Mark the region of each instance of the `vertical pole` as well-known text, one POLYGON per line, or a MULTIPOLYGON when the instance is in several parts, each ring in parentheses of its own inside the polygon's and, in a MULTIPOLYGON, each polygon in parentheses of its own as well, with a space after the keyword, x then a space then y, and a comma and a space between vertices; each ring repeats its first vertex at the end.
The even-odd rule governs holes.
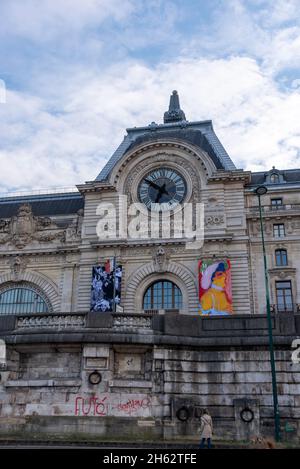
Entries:
POLYGON ((272 379, 273 407, 274 409, 275 433, 275 437, 276 441, 280 441, 280 420, 278 402, 277 390, 276 373, 274 351, 273 341, 272 322, 270 303, 269 285, 267 263, 266 252, 265 247, 264 232, 262 214, 261 200, 261 196, 258 194, 260 221, 261 232, 263 252, 264 264, 265 287, 266 291, 266 296, 267 316, 268 322, 269 344, 272 379))
POLYGON ((113 276, 113 313, 117 312, 116 311, 116 305, 115 301, 116 291, 116 256, 114 256, 113 261, 114 265, 113 276))

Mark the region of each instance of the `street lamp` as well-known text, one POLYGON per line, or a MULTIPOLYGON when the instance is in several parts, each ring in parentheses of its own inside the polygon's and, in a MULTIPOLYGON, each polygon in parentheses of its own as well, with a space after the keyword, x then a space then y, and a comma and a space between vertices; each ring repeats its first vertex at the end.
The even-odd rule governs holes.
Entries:
POLYGON ((268 189, 264 186, 260 186, 255 189, 256 196, 258 196, 259 206, 260 221, 262 244, 263 250, 264 266, 265 282, 266 298, 267 316, 268 322, 269 344, 270 358, 271 364, 272 382, 273 404, 274 411, 275 431, 275 437, 276 441, 280 441, 280 422, 277 391, 276 373, 273 340, 272 323, 270 303, 269 285, 267 263, 265 246, 263 222, 262 215, 261 196, 267 193, 268 189))

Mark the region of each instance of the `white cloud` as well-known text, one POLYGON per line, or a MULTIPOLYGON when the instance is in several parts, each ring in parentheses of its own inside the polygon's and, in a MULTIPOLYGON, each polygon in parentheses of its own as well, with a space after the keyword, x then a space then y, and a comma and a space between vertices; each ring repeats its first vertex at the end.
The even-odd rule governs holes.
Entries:
POLYGON ((212 118, 216 132, 238 167, 249 169, 268 169, 273 165, 283 168, 299 166, 300 161, 298 156, 300 93, 296 88, 286 94, 279 90, 271 77, 265 73, 255 60, 241 57, 232 57, 226 60, 186 59, 160 65, 155 69, 139 64, 129 62, 113 66, 100 76, 90 72, 78 79, 74 77, 59 94, 61 113, 51 114, 47 108, 47 103, 41 99, 15 92, 9 92, 7 104, 0 107, 1 139, 5 144, 0 156, 2 191, 9 187, 22 188, 70 185, 94 179, 107 159, 122 140, 126 127, 149 124, 153 120, 161 122, 172 89, 178 89, 182 107, 190 121, 212 118))
POLYGON ((230 0, 214 2, 218 7, 209 26, 186 39, 177 26, 177 21, 183 21, 179 3, 160 0, 137 2, 130 0, 30 0, 14 0, 1 2, 0 11, 5 20, 0 31, 4 45, 7 39, 15 41, 21 52, 15 61, 23 66, 19 69, 19 91, 8 87, 6 104, 0 104, 0 156, 1 180, 0 192, 7 189, 70 185, 93 179, 122 140, 126 127, 145 125, 153 121, 161 122, 172 90, 178 88, 182 106, 189 120, 213 119, 215 130, 237 166, 253 170, 268 169, 273 165, 283 168, 299 166, 299 144, 300 90, 296 67, 300 59, 300 24, 298 0, 230 0), (147 52, 151 56, 154 47, 165 43, 164 58, 172 46, 174 52, 168 62, 159 55, 154 65, 147 65, 147 52), (130 52, 145 50, 144 61, 130 59, 130 52), (25 81, 24 73, 29 74, 31 83, 25 81), (280 73, 282 77, 280 85, 276 81, 280 73), (289 69, 296 71, 289 76, 289 69), (30 63, 27 70, 27 56, 30 63), (112 22, 116 26, 110 30, 112 22))
POLYGON ((41 0, 15 0, 2 2, 0 8, 2 18, 5 18, 1 25, 2 35, 11 34, 43 42, 53 38, 57 41, 60 36, 69 34, 71 32, 79 32, 88 27, 98 25, 110 16, 119 21, 123 20, 133 9, 133 5, 130 0, 41 0))
POLYGON ((205 32, 201 32, 184 45, 183 52, 186 56, 197 56, 201 53, 205 55, 209 54, 214 57, 225 57, 229 55, 238 55, 252 57, 261 63, 266 73, 276 75, 288 68, 300 69, 299 65, 300 55, 300 31, 299 0, 227 0, 220 3, 215 12, 214 20, 210 26, 205 32))

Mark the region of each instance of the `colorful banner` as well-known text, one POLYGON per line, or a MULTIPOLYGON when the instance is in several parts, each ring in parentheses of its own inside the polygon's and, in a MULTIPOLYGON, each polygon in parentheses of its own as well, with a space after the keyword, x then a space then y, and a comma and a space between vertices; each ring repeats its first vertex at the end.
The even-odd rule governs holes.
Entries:
POLYGON ((214 260, 201 260, 199 263, 199 292, 200 314, 209 316, 228 315, 233 313, 232 302, 231 275, 231 265, 229 260, 222 260, 218 261, 214 260))
POLYGON ((114 259, 108 259, 103 266, 94 266, 92 274, 91 297, 91 303, 90 312, 110 312, 114 311, 114 301, 116 305, 120 305, 121 295, 122 266, 117 264, 114 270, 114 259), (114 286, 114 281, 115 283, 115 289, 114 286))

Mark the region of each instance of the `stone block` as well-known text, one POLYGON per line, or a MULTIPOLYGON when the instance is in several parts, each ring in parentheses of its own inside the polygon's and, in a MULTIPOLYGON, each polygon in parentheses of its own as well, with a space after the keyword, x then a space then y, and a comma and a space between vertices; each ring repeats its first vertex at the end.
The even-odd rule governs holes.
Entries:
POLYGON ((11 315, 0 315, 0 332, 10 331, 15 329, 16 317, 17 316, 11 315))
POLYGON ((89 312, 87 316, 87 327, 92 328, 107 329, 112 327, 113 325, 113 318, 111 313, 101 312, 89 312))

